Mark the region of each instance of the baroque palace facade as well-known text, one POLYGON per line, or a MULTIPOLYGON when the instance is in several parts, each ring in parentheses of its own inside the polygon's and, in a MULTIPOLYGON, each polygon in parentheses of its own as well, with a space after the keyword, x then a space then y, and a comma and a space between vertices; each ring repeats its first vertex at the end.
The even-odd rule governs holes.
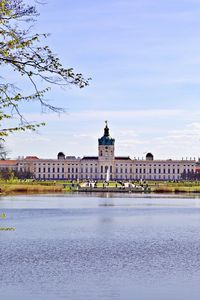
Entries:
POLYGON ((166 160, 155 160, 151 153, 146 154, 146 159, 132 159, 128 156, 115 156, 115 139, 112 138, 109 133, 109 129, 106 121, 106 125, 104 129, 104 134, 98 141, 98 156, 85 156, 82 158, 77 158, 73 156, 65 156, 63 152, 59 152, 56 159, 43 159, 33 156, 29 156, 23 159, 0 161, 0 169, 8 167, 12 169, 21 170, 19 171, 27 170, 34 174, 35 179, 48 180, 104 180, 108 179, 113 180, 181 180, 181 173, 196 172, 196 160, 174 160, 170 159, 166 160))

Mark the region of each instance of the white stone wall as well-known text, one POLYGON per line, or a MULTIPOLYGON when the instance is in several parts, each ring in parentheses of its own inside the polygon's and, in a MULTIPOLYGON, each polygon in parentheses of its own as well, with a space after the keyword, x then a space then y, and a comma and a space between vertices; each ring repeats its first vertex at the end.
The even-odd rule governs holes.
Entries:
POLYGON ((140 160, 135 160, 134 163, 134 179, 161 180, 177 180, 181 179, 181 175, 185 168, 186 172, 194 170, 193 171, 195 172, 195 166, 196 162, 191 160, 159 160, 148 161, 140 160))
POLYGON ((38 159, 33 161, 21 160, 18 166, 23 169, 29 168, 34 174, 37 179, 66 180, 73 180, 78 179, 83 180, 87 179, 106 180, 106 169, 109 168, 110 179, 115 180, 141 180, 139 179, 148 180, 176 180, 181 179, 181 175, 185 168, 186 172, 193 170, 195 173, 195 161, 187 160, 155 160, 151 161, 141 160, 117 160, 109 159, 111 160, 88 159, 58 160, 44 159, 38 159))

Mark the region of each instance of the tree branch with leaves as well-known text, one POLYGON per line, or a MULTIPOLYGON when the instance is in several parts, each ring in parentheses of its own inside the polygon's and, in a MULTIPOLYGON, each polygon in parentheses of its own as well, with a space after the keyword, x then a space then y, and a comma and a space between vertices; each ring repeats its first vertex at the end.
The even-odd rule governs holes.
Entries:
POLYGON ((85 79, 81 73, 75 73, 73 68, 65 68, 58 57, 53 53, 49 46, 40 44, 48 37, 48 34, 44 34, 32 33, 33 29, 32 24, 38 16, 38 13, 35 6, 26 5, 23 0, 0 0, 0 69, 4 73, 5 67, 16 72, 16 75, 20 76, 25 84, 29 83, 31 87, 30 95, 26 95, 19 87, 15 85, 2 75, 0 75, 0 127, 5 119, 13 119, 13 115, 18 115, 18 124, 13 127, 0 128, 0 137, 6 136, 10 133, 20 130, 25 130, 29 129, 34 130, 45 123, 35 124, 31 123, 25 119, 21 111, 20 106, 22 102, 38 101, 42 107, 55 112, 62 112, 63 108, 51 105, 45 98, 45 93, 54 85, 64 86, 73 85, 82 88, 88 85, 90 79, 85 79), (46 84, 42 90, 38 86, 39 79, 46 84))

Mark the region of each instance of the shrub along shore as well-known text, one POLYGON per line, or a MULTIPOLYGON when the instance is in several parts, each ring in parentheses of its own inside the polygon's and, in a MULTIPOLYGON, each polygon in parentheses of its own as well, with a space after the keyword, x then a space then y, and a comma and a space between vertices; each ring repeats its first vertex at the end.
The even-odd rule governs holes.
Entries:
MULTIPOLYGON (((77 191, 78 185, 80 188, 84 186, 84 183, 72 181, 47 181, 25 180, 17 180, 10 180, 6 181, 4 180, 0 180, 0 195, 21 194, 30 194, 37 193, 35 194, 46 193, 57 193, 72 192, 77 191)), ((132 183, 140 187, 144 187, 144 191, 147 191, 151 193, 200 193, 200 181, 189 181, 171 182, 167 182, 149 181, 147 182, 134 182, 132 183)), ((98 188, 105 188, 105 191, 108 192, 110 187, 111 188, 117 191, 122 191, 123 186, 123 182, 110 182, 109 185, 102 182, 98 182, 96 186, 98 188)), ((95 193, 95 188, 91 188, 90 192, 94 191, 95 193)))

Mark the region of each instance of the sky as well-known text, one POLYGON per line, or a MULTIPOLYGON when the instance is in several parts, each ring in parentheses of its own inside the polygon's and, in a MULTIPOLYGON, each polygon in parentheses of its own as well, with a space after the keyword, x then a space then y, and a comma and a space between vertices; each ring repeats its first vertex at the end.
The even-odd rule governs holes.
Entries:
POLYGON ((51 34, 47 41, 53 50, 60 58, 64 66, 72 67, 86 77, 92 77, 89 87, 81 89, 72 86, 65 89, 53 88, 47 97, 51 103, 65 108, 67 112, 59 116, 53 113, 43 114, 40 107, 34 104, 23 107, 24 114, 31 121, 46 122, 46 126, 35 133, 20 133, 12 135, 6 140, 9 156, 13 158, 20 156, 35 155, 42 158, 55 158, 58 152, 62 151, 67 155, 83 156, 88 155, 97 155, 98 139, 103 134, 104 122, 108 120, 111 135, 116 141, 116 155, 127 155, 133 158, 144 157, 147 152, 152 152, 156 158, 169 158, 180 159, 200 156, 200 0, 101 0, 97 1, 89 0, 47 0, 44 5, 39 5, 40 16, 34 26, 34 31, 51 34))

